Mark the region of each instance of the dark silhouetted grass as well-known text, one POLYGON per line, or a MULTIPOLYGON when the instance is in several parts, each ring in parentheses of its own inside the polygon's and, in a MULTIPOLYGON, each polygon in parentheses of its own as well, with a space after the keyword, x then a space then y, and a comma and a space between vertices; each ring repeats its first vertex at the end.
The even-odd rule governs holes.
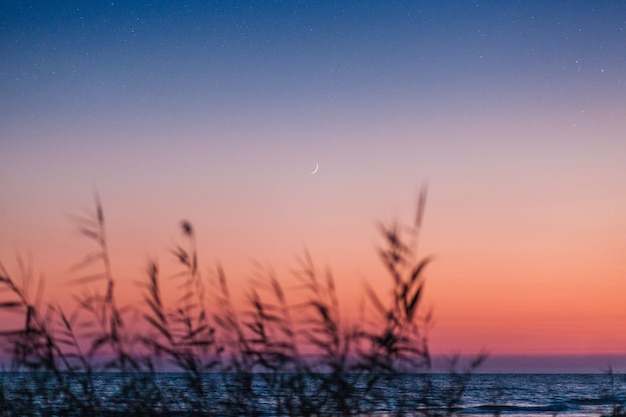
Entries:
POLYGON ((239 311, 233 304, 224 271, 219 266, 205 277, 200 273, 194 228, 187 220, 180 223, 184 241, 171 251, 180 269, 172 278, 177 284, 177 298, 169 305, 163 295, 161 273, 157 261, 150 261, 137 287, 143 300, 142 306, 118 306, 115 279, 112 273, 102 203, 96 198, 96 212, 90 216, 73 218, 79 232, 95 243, 95 250, 84 257, 72 270, 82 273, 71 283, 82 290, 75 298, 76 308, 69 313, 55 305, 42 305, 40 289, 32 301, 29 295, 33 275, 20 260, 22 282, 18 282, 0 263, 1 311, 23 315, 22 327, 2 331, 2 346, 12 358, 0 386, 0 415, 94 415, 302 416, 373 415, 386 409, 389 415, 454 415, 467 383, 467 377, 486 357, 479 355, 464 373, 452 370, 448 386, 435 387, 429 375, 432 362, 427 339, 431 316, 423 311, 424 271, 432 260, 416 258, 417 240, 423 217, 426 194, 421 192, 415 220, 409 228, 397 223, 378 226, 384 242, 378 252, 389 274, 392 294, 388 299, 380 297, 368 284, 364 288, 370 313, 351 326, 342 319, 334 278, 330 271, 320 272, 306 253, 295 274, 298 284, 293 304, 276 275, 271 271, 250 283, 245 306, 239 311), (418 386, 402 387, 401 376, 406 373, 422 374, 418 386), (162 371, 176 371, 176 387, 163 380, 162 371))

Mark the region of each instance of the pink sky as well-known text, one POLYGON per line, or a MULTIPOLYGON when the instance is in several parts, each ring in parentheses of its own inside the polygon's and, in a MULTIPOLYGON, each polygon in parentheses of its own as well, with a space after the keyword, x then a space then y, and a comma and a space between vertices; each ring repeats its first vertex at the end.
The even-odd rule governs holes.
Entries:
POLYGON ((365 280, 385 296, 387 278, 374 251, 380 241, 375 224, 396 219, 411 221, 419 187, 428 183, 429 193, 419 253, 436 257, 427 271, 426 304, 434 308, 436 324, 432 330, 431 347, 435 353, 470 353, 485 349, 495 354, 577 354, 626 352, 626 132, 626 102, 623 21, 612 7, 575 8, 565 15, 556 5, 464 10, 464 6, 431 7, 418 11, 404 4, 400 8, 326 11, 298 14, 282 9, 259 11, 240 21, 237 12, 148 14, 150 18, 127 21, 128 14, 109 9, 63 21, 64 7, 31 14, 7 10, 7 40, 2 43, 0 126, 0 261, 15 273, 15 255, 32 256, 35 269, 46 277, 46 299, 70 306, 69 267, 91 250, 90 243, 76 236, 69 216, 92 208, 92 191, 97 190, 104 204, 114 270, 124 302, 138 300, 133 281, 143 278, 147 259, 157 259, 173 274, 169 250, 180 238, 178 222, 185 218, 195 225, 204 271, 222 263, 235 293, 242 297, 254 272, 253 260, 275 268, 287 287, 297 258, 307 248, 319 267, 333 270, 347 318, 355 315, 365 280), (317 163, 320 172, 309 175, 317 163))

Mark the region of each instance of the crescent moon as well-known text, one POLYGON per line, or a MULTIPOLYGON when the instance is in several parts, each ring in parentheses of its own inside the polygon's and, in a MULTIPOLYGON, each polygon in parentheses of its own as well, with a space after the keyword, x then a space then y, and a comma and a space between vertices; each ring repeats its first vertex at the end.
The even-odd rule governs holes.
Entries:
POLYGON ((319 164, 317 162, 316 165, 315 169, 311 172, 309 173, 312 175, 318 172, 319 168, 319 164))

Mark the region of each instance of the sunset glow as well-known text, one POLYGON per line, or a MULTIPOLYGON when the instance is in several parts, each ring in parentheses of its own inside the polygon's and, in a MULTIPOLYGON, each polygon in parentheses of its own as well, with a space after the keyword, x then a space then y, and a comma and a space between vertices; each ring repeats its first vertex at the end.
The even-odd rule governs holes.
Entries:
POLYGON ((484 349, 494 355, 626 354, 626 5, 621 2, 516 2, 463 2, 441 6, 436 2, 189 2, 165 1, 146 6, 127 2, 8 2, 0 5, 0 261, 17 274, 16 256, 31 257, 36 276, 45 275, 45 298, 68 308, 80 287, 68 285, 83 272, 70 270, 94 245, 77 233, 70 216, 92 212, 94 191, 103 201, 112 261, 121 303, 139 303, 136 281, 144 280, 147 260, 158 260, 166 275, 176 273, 170 249, 183 241, 178 222, 184 219, 194 224, 203 274, 208 278, 217 264, 224 266, 233 293, 243 301, 252 276, 272 268, 287 288, 298 260, 308 250, 320 271, 331 270, 336 280, 346 320, 357 320, 365 281, 385 298, 390 281, 378 257, 378 223, 412 222, 420 188, 428 184, 426 212, 419 240, 419 256, 434 256, 426 272, 425 304, 435 313, 430 342, 433 353, 474 353, 484 349))

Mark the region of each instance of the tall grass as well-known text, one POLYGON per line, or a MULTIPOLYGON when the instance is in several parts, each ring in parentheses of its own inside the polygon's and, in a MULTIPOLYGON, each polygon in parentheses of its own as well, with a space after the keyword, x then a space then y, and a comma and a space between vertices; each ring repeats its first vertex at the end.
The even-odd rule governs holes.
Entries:
POLYGON ((94 214, 73 219, 79 233, 95 243, 95 250, 82 258, 73 269, 82 274, 72 282, 83 291, 74 297, 76 307, 69 313, 57 305, 43 305, 40 290, 32 300, 27 289, 33 279, 22 261, 20 282, 0 263, 1 310, 21 313, 23 326, 1 332, 2 346, 12 359, 8 369, 0 383, 0 407, 2 415, 200 415, 204 416, 245 415, 313 416, 330 415, 372 415, 385 410, 394 415, 453 415, 462 398, 467 375, 485 359, 481 354, 464 373, 454 372, 447 386, 436 387, 428 373, 432 367, 427 335, 432 317, 423 310, 424 272, 432 259, 417 257, 417 244, 427 193, 421 192, 414 222, 408 226, 397 223, 378 225, 383 241, 378 253, 390 276, 391 298, 382 298, 367 284, 364 289, 369 309, 377 314, 364 315, 358 323, 349 325, 342 318, 334 277, 329 271, 320 272, 308 254, 301 259, 295 276, 298 294, 287 293, 276 275, 271 271, 250 283, 244 308, 238 310, 233 303, 225 273, 219 266, 205 276, 200 272, 194 227, 187 220, 180 223, 183 241, 171 251, 180 269, 172 278, 177 283, 178 295, 171 304, 163 295, 163 280, 157 261, 150 261, 137 289, 144 302, 141 306, 119 306, 116 295, 116 281, 111 269, 103 207, 96 197, 94 214), (420 373, 419 386, 401 387, 403 373, 420 373), (158 371, 176 371, 177 387, 169 386, 158 371), (410 390, 410 397, 400 390, 410 390))

